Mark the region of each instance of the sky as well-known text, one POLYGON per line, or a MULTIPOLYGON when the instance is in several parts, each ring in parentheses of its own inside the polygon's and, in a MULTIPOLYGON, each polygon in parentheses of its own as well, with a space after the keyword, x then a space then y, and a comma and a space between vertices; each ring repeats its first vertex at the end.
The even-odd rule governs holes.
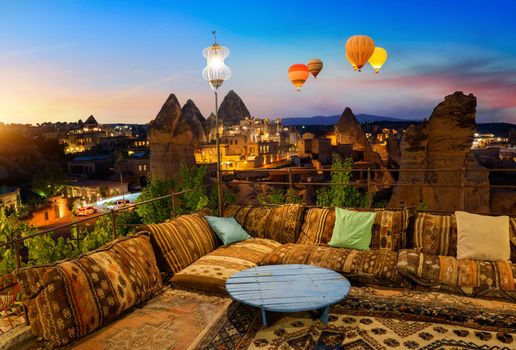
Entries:
POLYGON ((516 0, 460 1, 396 1, 312 1, 198 1, 22 0, 0 0, 0 123, 32 123, 85 120, 92 113, 100 123, 146 123, 153 119, 170 93, 175 93, 182 105, 191 98, 206 117, 214 110, 213 94, 201 75, 206 62, 202 56, 202 50, 213 43, 212 30, 217 30, 219 42, 232 50, 225 62, 232 70, 232 76, 220 89, 220 96, 232 89, 242 98, 253 116, 274 118, 340 114, 347 105, 355 112, 409 119, 428 118, 436 105, 447 95, 459 90, 477 96, 477 122, 516 122, 516 46, 514 19, 516 0), (356 73, 346 60, 344 46, 347 39, 356 34, 370 35, 377 45, 385 48, 390 56, 378 75, 368 66, 356 73), (325 65, 317 80, 309 79, 299 93, 287 79, 288 66, 295 63, 305 63, 312 58, 320 58, 325 65))

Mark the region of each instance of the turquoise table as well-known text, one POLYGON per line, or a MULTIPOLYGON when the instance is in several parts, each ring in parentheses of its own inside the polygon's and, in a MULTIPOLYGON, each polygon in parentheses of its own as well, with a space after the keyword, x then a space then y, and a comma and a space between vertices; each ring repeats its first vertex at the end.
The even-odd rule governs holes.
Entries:
POLYGON ((339 302, 347 296, 350 289, 350 282, 340 274, 334 271, 309 265, 291 264, 289 265, 275 265, 261 266, 244 270, 233 275, 226 281, 226 288, 232 298, 237 301, 261 309, 263 325, 267 327, 266 311, 277 312, 296 312, 322 309, 321 322, 328 323, 330 305, 339 302))

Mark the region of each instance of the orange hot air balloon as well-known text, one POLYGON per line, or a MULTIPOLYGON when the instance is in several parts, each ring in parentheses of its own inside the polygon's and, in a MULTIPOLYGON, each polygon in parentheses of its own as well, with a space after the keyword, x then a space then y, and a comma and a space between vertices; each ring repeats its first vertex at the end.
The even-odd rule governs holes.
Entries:
POLYGON ((349 38, 346 43, 345 47, 347 55, 352 64, 356 65, 359 72, 361 69, 374 52, 375 45, 373 40, 369 36, 361 35, 356 35, 349 38))
POLYGON ((346 58, 352 66, 355 71, 358 69, 356 65, 352 62, 348 54, 347 53, 346 51, 346 58))
POLYGON ((308 78, 309 74, 309 69, 306 65, 302 64, 294 64, 288 68, 288 77, 289 79, 299 92, 301 87, 305 82, 308 78))
POLYGON ((319 74, 323 67, 323 62, 319 59, 312 59, 308 61, 307 66, 314 77, 316 80, 317 78, 318 73, 319 74))

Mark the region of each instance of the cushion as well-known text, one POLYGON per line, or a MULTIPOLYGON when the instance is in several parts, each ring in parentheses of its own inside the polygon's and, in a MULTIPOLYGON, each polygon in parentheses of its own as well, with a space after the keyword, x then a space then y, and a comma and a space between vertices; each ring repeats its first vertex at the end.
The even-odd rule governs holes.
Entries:
POLYGON ((257 266, 264 257, 275 249, 282 245, 272 240, 256 238, 252 238, 226 246, 222 246, 209 254, 201 258, 181 271, 175 274, 171 281, 174 286, 183 288, 200 290, 212 292, 226 292, 225 285, 226 280, 232 275, 245 269, 257 266))
POLYGON ((275 207, 266 207, 242 205, 233 204, 227 207, 224 212, 225 217, 234 217, 250 235, 256 238, 267 238, 282 243, 295 243, 298 239, 301 228, 304 211, 304 206, 297 204, 282 205, 275 207))
MULTIPOLYGON (((409 221, 410 214, 408 209, 404 210, 376 210, 376 216, 373 226, 371 243, 370 247, 373 249, 380 249, 396 251, 399 249, 406 247, 406 233, 409 221)), ((335 210, 332 208, 310 208, 306 213, 300 235, 297 243, 319 245, 327 245, 331 238, 335 221, 335 210)))
POLYGON ((415 215, 412 239, 413 248, 418 249, 422 252, 427 254, 456 256, 457 236, 457 232, 456 219, 454 215, 435 215, 428 213, 418 213, 415 215))
POLYGON ((376 213, 372 212, 363 212, 351 211, 339 208, 335 208, 336 218, 332 237, 328 244, 332 247, 337 247, 364 250, 368 250, 371 242, 372 228, 375 219, 376 213))
POLYGON ((168 222, 157 224, 150 224, 141 227, 141 229, 150 233, 151 242, 155 250, 158 263, 161 270, 171 274, 178 272, 200 258, 216 249, 218 245, 218 239, 213 231, 204 217, 204 211, 192 214, 180 216, 168 222))
POLYGON ((205 218, 210 226, 212 228, 224 245, 229 245, 229 244, 245 240, 251 238, 251 237, 242 227, 236 220, 234 217, 222 217, 206 216, 205 218))
POLYGON ((493 290, 510 291, 514 297, 516 297, 515 290, 516 265, 508 261, 480 261, 469 259, 457 259, 451 256, 440 256, 427 254, 411 249, 399 251, 398 268, 400 273, 409 278, 422 285, 440 288, 449 287, 452 289, 456 288, 468 294, 476 294, 481 295, 487 290, 493 290))
POLYGON ((516 263, 516 217, 512 218, 510 218, 510 231, 511 249, 511 261, 514 263, 516 263))
POLYGON ((384 250, 370 250, 366 251, 332 247, 300 244, 285 244, 266 256, 260 265, 290 264, 305 264, 317 266, 330 269, 341 273, 345 276, 357 282, 378 284, 397 287, 402 286, 408 286, 409 282, 402 276, 398 272, 396 266, 398 258, 397 252, 384 250))
POLYGON ((27 308, 32 334, 36 337, 41 337, 54 346, 63 346, 109 323, 118 315, 132 306, 148 299, 163 286, 152 247, 147 236, 143 234, 137 235, 118 239, 97 250, 84 254, 76 259, 64 261, 50 265, 39 266, 17 270, 14 273, 23 293, 23 303, 27 308))
POLYGON ((497 216, 499 217, 473 214, 460 211, 455 212, 457 220, 457 259, 469 259, 493 261, 510 260, 510 249, 509 216, 497 216))

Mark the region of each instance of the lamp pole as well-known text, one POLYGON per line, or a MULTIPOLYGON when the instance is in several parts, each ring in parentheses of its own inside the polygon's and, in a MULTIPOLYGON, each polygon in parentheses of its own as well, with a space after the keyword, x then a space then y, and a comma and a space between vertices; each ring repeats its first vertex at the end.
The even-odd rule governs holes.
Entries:
POLYGON ((218 95, 217 91, 224 81, 229 79, 231 76, 231 71, 229 67, 224 64, 224 59, 228 57, 230 53, 229 48, 219 45, 217 42, 216 32, 213 30, 214 39, 214 43, 212 46, 208 47, 203 50, 203 55, 207 61, 207 65, 203 70, 203 78, 208 81, 215 96, 215 114, 217 163, 217 184, 219 216, 222 216, 223 197, 222 190, 221 157, 220 146, 220 139, 218 115, 218 95))

